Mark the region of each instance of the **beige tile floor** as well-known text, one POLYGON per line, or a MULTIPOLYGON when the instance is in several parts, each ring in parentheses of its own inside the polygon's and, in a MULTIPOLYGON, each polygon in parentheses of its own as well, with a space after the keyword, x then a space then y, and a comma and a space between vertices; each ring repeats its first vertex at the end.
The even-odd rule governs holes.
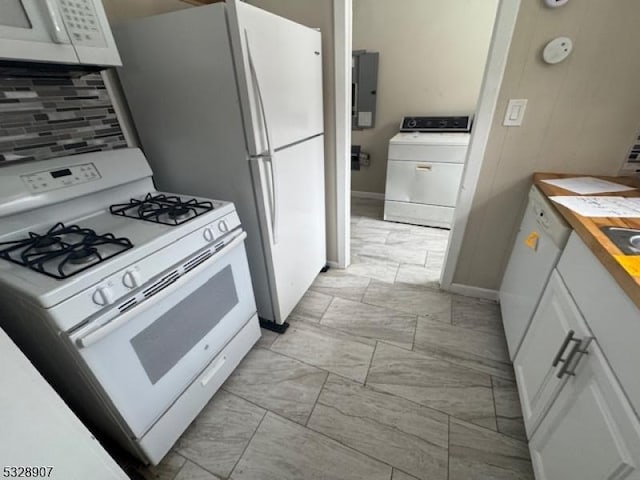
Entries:
POLYGON ((291 326, 284 336, 265 331, 262 338, 158 467, 138 470, 145 479, 188 480, 236 479, 241 480, 331 479, 340 480, 436 480, 533 479, 512 367, 508 358, 498 305, 494 303, 451 295, 438 290, 438 281, 448 235, 447 231, 382 221, 382 202, 353 199, 351 267, 320 274, 289 319, 291 326))

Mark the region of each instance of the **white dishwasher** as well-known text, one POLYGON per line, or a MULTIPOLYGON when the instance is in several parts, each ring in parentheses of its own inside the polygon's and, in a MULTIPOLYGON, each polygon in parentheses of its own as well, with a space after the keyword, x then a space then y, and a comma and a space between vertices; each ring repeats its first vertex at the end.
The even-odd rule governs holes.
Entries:
POLYGON ((469 141, 470 117, 404 117, 401 124, 400 132, 390 140, 389 145, 385 194, 384 215, 385 220, 435 227, 450 228, 456 203, 469 141))
POLYGON ((529 200, 502 282, 499 295, 502 318, 510 356, 513 360, 519 348, 547 282, 567 242, 571 229, 552 205, 534 185, 529 193, 529 200))

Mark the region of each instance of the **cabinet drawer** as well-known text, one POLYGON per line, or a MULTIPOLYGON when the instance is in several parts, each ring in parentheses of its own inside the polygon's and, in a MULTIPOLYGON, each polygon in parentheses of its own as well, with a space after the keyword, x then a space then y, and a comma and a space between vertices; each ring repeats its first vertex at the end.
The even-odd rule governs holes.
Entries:
POLYGON ((638 368, 640 364, 640 311, 577 234, 573 232, 558 264, 558 270, 588 325, 621 384, 637 414, 640 414, 640 384, 638 368))
POLYGON ((514 360, 514 368, 522 405, 523 415, 528 436, 530 437, 559 390, 566 381, 566 376, 560 379, 557 375, 563 365, 563 361, 577 342, 591 335, 580 313, 555 269, 548 282, 520 348, 514 360), (553 363, 560 352, 561 361, 554 367, 553 363), (576 341, 566 341, 571 331, 576 341))
POLYGON ((401 161, 389 160, 387 166, 387 177, 385 195, 385 200, 429 204, 450 207, 455 206, 464 165, 460 164, 451 164, 420 161, 401 161))

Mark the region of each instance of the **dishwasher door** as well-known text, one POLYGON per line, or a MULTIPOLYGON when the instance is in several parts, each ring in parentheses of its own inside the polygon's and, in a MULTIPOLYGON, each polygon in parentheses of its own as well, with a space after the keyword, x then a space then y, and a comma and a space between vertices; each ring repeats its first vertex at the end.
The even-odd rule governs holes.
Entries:
POLYGON ((506 336, 510 357, 513 360, 521 343, 546 284, 561 254, 569 234, 570 230, 553 208, 542 196, 534 186, 530 194, 528 204, 500 287, 500 303, 503 324, 506 336))

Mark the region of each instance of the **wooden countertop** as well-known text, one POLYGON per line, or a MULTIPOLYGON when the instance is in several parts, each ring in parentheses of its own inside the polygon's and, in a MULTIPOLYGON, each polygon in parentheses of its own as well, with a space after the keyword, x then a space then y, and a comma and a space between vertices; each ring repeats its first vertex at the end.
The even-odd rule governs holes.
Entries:
MULTIPOLYGON (((640 229, 640 218, 585 217, 577 214, 571 210, 552 201, 554 206, 567 222, 576 232, 636 305, 640 309, 640 276, 635 277, 629 274, 619 262, 615 259, 613 255, 625 255, 599 228, 603 226, 613 226, 640 229)), ((546 179, 569 178, 585 175, 546 173, 534 173, 534 183, 545 196, 577 196, 577 193, 540 181, 546 179)), ((640 188, 640 179, 629 177, 615 177, 593 176, 602 179, 617 183, 640 188)), ((640 189, 622 192, 597 194, 601 196, 640 197, 640 189)))

